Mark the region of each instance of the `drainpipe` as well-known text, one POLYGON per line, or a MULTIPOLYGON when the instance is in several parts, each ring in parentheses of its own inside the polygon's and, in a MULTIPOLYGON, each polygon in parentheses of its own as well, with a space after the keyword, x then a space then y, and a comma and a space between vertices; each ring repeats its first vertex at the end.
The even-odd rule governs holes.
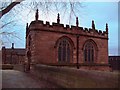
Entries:
POLYGON ((75 35, 77 36, 76 40, 77 38, 77 47, 76 51, 77 55, 77 64, 76 62, 77 66, 76 64, 78 70, 79 68, 79 35, 75 35))

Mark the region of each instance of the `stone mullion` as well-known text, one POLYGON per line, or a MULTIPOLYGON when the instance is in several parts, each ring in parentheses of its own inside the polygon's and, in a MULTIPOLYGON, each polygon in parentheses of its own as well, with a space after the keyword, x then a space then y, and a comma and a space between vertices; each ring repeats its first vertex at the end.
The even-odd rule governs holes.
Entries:
POLYGON ((92 50, 92 61, 94 64, 94 47, 92 50))
POLYGON ((87 57, 87 60, 86 60, 88 63, 88 47, 86 51, 87 55, 86 53, 87 57))
POLYGON ((92 48, 90 46, 90 62, 92 62, 92 48))
POLYGON ((63 61, 63 41, 61 44, 61 61, 63 61))
POLYGON ((84 51, 85 50, 84 62, 86 63, 87 59, 87 51, 85 47, 84 51))
POLYGON ((66 55, 66 59, 65 57, 66 61, 67 63, 68 61, 67 57, 68 57, 67 47, 68 45, 67 46, 68 42, 66 42, 65 45, 66 53, 65 51, 66 55))

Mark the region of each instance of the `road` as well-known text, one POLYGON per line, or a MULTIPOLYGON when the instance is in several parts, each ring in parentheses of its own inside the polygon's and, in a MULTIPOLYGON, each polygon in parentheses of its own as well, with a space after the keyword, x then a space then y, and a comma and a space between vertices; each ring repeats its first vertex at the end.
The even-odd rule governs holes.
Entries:
POLYGON ((2 88, 57 88, 55 86, 43 80, 41 80, 36 77, 32 76, 28 73, 23 72, 14 70, 2 70, 2 88))

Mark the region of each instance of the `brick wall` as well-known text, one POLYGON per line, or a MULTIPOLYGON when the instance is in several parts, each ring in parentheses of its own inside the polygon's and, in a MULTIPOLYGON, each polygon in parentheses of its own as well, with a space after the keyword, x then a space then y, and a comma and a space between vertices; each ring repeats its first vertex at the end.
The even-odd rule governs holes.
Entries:
POLYGON ((2 63, 5 64, 23 64, 25 59, 25 49, 19 48, 14 48, 14 49, 2 47, 2 63))

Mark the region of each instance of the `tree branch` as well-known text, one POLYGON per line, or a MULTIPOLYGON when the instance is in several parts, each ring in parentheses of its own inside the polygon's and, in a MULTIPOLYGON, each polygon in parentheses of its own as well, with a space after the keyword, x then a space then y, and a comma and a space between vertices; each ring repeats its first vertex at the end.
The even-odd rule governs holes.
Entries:
POLYGON ((17 0, 13 2, 4 9, 1 11, 0 12, 0 18, 7 13, 15 6, 18 4, 19 4, 24 0, 17 0))

